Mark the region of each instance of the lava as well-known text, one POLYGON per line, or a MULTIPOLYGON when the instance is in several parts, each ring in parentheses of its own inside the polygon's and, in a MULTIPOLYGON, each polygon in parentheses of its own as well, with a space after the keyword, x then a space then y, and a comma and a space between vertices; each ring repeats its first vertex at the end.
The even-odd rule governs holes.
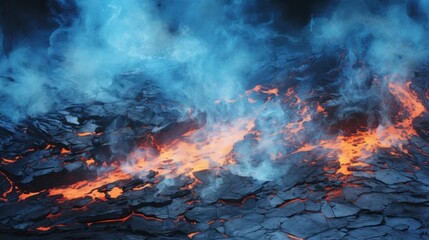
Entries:
POLYGON ((8 189, 7 189, 4 193, 3 192, 1 197, 0 200, 6 200, 7 195, 13 191, 13 182, 9 179, 7 175, 0 171, 0 174, 3 175, 9 184, 10 185, 8 189))
POLYGON ((115 187, 108 192, 110 193, 108 193, 111 198, 116 198, 122 194, 123 193, 122 189, 119 188, 119 187, 115 187))
POLYGON ((40 193, 41 192, 32 192, 28 193, 23 193, 19 195, 19 200, 21 201, 26 199, 32 196, 34 196, 40 193))
POLYGON ((63 154, 67 154, 71 153, 71 151, 64 148, 61 148, 61 152, 59 153, 63 154))
POLYGON ((404 144, 416 133, 413 127, 413 120, 427 110, 418 99, 417 95, 410 87, 411 82, 404 83, 398 82, 389 82, 388 86, 390 92, 400 104, 402 109, 398 116, 401 116, 400 120, 394 124, 390 122, 364 132, 357 132, 348 136, 340 135, 333 139, 322 140, 316 145, 312 146, 307 144, 297 151, 308 151, 320 146, 326 149, 330 149, 335 151, 341 166, 336 173, 341 173, 347 175, 351 173, 348 169, 349 166, 363 166, 367 165, 363 160, 371 156, 381 148, 398 148, 402 150, 404 144))
POLYGON ((148 216, 144 214, 140 213, 133 212, 127 216, 123 218, 113 219, 103 220, 95 222, 92 222, 88 223, 88 226, 90 226, 94 224, 101 223, 110 223, 121 222, 121 223, 125 222, 129 219, 134 216, 139 217, 141 217, 147 220, 163 221, 162 219, 150 216, 148 216))
MULTIPOLYGON (((84 180, 65 187, 50 189, 48 194, 53 195, 61 194, 63 201, 89 196, 95 199, 105 200, 105 194, 97 190, 107 184, 113 182, 132 178, 134 176, 154 170, 167 177, 173 177, 181 175, 187 175, 192 177, 191 173, 197 171, 213 168, 220 167, 233 161, 229 155, 235 143, 243 139, 246 134, 254 127, 254 121, 251 119, 241 119, 232 124, 219 124, 212 126, 208 129, 204 128, 186 134, 165 146, 161 146, 158 154, 151 149, 141 148, 136 150, 124 164, 110 166, 114 169, 107 170, 94 180, 84 180)), ((115 198, 119 196, 123 191, 118 188, 113 188, 109 193, 110 197, 115 198)), ((91 159, 86 161, 88 165, 93 163, 91 159)))
POLYGON ((160 174, 168 177, 172 177, 180 175, 189 175, 193 172, 222 166, 233 161, 229 155, 232 150, 235 143, 243 139, 245 135, 249 133, 254 126, 254 121, 251 119, 243 119, 237 119, 234 123, 224 124, 217 124, 203 128, 193 132, 189 135, 186 134, 166 146, 161 146, 159 154, 155 154, 149 149, 142 148, 136 151, 131 157, 128 163, 121 165, 124 170, 132 174, 136 174, 141 171, 155 170, 160 174))
POLYGON ((101 176, 94 180, 89 181, 87 180, 80 181, 76 183, 63 188, 58 188, 50 189, 49 192, 50 195, 57 195, 61 194, 63 197, 63 201, 68 200, 85 197, 85 196, 89 196, 95 199, 105 200, 105 194, 97 190, 107 184, 120 180, 129 179, 131 176, 128 174, 123 172, 118 168, 113 171, 107 172, 101 176))

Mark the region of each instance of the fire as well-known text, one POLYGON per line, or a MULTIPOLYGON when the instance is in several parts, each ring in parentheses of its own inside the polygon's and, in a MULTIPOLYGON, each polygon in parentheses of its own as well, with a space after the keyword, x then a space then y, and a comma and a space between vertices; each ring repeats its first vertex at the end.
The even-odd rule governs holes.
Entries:
POLYGON ((123 193, 122 189, 119 188, 119 187, 115 187, 108 192, 110 193, 108 193, 111 198, 116 198, 122 194, 123 193))
POLYGON ((130 175, 121 171, 119 167, 114 170, 109 172, 107 171, 101 176, 94 180, 88 181, 89 180, 84 180, 68 186, 64 188, 58 188, 50 189, 49 192, 50 195, 57 195, 61 194, 63 196, 62 200, 68 200, 85 197, 85 196, 89 196, 95 199, 105 200, 105 194, 97 190, 107 184, 115 181, 127 179, 131 177, 130 175))
POLYGON ((12 163, 18 160, 19 158, 20 160, 20 156, 16 156, 15 158, 11 159, 3 158, 3 157, 1 158, 3 163, 6 164, 12 163))
POLYGON ((258 92, 263 93, 269 95, 273 95, 278 96, 279 89, 278 88, 274 88, 270 89, 271 88, 264 87, 260 85, 256 85, 253 89, 245 91, 246 95, 250 95, 253 92, 258 92))
POLYGON ((150 149, 140 149, 135 152, 131 158, 131 163, 122 165, 126 172, 134 174, 146 170, 153 170, 157 171, 162 175, 172 177, 180 175, 188 175, 192 172, 223 166, 233 160, 228 156, 232 150, 235 143, 243 139, 246 134, 254 127, 254 121, 251 119, 239 119, 233 124, 217 124, 200 129, 188 135, 186 134, 166 146, 162 146, 158 154, 151 153, 150 149))
POLYGON ((95 132, 81 132, 76 134, 80 137, 95 135, 95 132))
POLYGON ((46 227, 42 226, 41 227, 37 227, 36 230, 43 231, 48 231, 52 228, 51 227, 47 226, 46 227))
MULTIPOLYGON (((387 122, 374 129, 370 129, 367 131, 359 131, 350 135, 339 135, 332 138, 323 139, 314 144, 305 143, 293 153, 315 150, 318 147, 328 150, 337 157, 340 164, 340 169, 336 172, 346 175, 350 174, 349 166, 363 166, 368 165, 363 161, 376 153, 379 148, 398 148, 404 151, 403 146, 409 138, 416 134, 413 125, 413 120, 426 111, 424 106, 418 99, 417 95, 410 87, 411 82, 392 81, 388 83, 388 89, 398 102, 402 111, 398 113, 399 119, 396 123, 387 122)), ((300 110, 298 109, 297 114, 302 118, 296 122, 291 122, 286 125, 285 133, 289 141, 293 140, 291 136, 294 136, 304 129, 303 123, 312 120, 312 113, 307 105, 300 110)), ((326 110, 319 103, 316 108, 316 112, 324 114, 326 110)), ((286 94, 290 98, 295 97, 294 90, 290 88, 286 94)), ((297 102, 290 104, 291 107, 298 106, 303 101, 296 96, 297 102)))
POLYGON ((39 194, 41 192, 31 192, 29 193, 24 193, 19 196, 19 200, 21 201, 26 199, 32 196, 39 194))
POLYGON ((416 134, 412 124, 414 119, 426 111, 426 110, 422 103, 416 100, 418 98, 415 92, 410 89, 411 82, 401 83, 390 82, 388 85, 390 93, 399 101, 402 110, 398 115, 402 117, 395 125, 391 124, 378 126, 378 128, 364 132, 358 132, 350 136, 337 136, 337 138, 333 140, 325 140, 320 142, 320 145, 324 148, 338 150, 338 159, 341 165, 340 169, 336 172, 347 175, 351 173, 348 169, 349 166, 363 166, 367 164, 359 161, 367 158, 371 156, 380 148, 390 148, 395 147, 402 150, 404 143, 412 136, 416 134))
MULTIPOLYGON (((167 177, 173 177, 181 175, 187 175, 191 177, 192 172, 219 167, 231 163, 232 159, 229 156, 234 144, 243 139, 246 134, 254 127, 254 119, 240 119, 233 124, 216 124, 207 128, 191 131, 167 145, 161 147, 158 155, 151 149, 141 148, 135 151, 130 157, 129 161, 121 165, 114 165, 112 170, 108 170, 96 179, 90 181, 84 180, 63 188, 56 188, 49 190, 49 195, 63 195, 63 201, 73 199, 89 196, 95 199, 105 200, 105 194, 97 190, 107 184, 120 180, 129 179, 142 173, 146 173, 150 170, 154 170, 167 177)), ((122 194, 122 190, 116 186, 108 193, 111 198, 116 198, 122 194)), ((94 160, 91 159, 86 162, 90 165, 94 160)))

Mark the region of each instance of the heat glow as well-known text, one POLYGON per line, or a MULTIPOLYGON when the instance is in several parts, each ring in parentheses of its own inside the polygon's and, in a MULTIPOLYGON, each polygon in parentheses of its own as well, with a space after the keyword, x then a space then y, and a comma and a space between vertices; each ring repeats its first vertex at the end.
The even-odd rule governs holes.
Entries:
MULTIPOLYGON (((202 128, 195 131, 191 131, 175 140, 166 146, 161 146, 158 153, 151 149, 140 148, 130 155, 129 159, 121 165, 113 165, 112 169, 108 169, 100 176, 94 180, 86 181, 88 180, 81 181, 63 188, 57 188, 49 190, 50 195, 55 195, 59 194, 63 195, 63 201, 88 196, 102 200, 106 199, 105 193, 98 190, 103 186, 116 181, 129 179, 135 176, 143 176, 147 174, 150 169, 156 171, 161 175, 168 177, 173 177, 181 175, 186 175, 192 177, 192 172, 208 169, 215 169, 227 164, 233 163, 233 159, 230 154, 235 143, 243 139, 246 134, 254 127, 254 119, 239 119, 233 123, 221 124, 215 124, 207 128, 202 128)), ((113 198, 117 197, 123 192, 118 188, 113 188, 108 194, 113 198)))
MULTIPOLYGON (((152 170, 165 177, 175 177, 181 175, 193 178, 192 172, 209 169, 219 169, 223 166, 236 163, 232 152, 234 144, 244 139, 247 134, 252 134, 256 136, 257 141, 262 141, 261 134, 254 128, 259 109, 251 118, 241 118, 225 123, 208 124, 200 129, 190 131, 167 144, 153 148, 141 147, 132 152, 126 160, 122 160, 110 166, 103 166, 97 179, 81 181, 63 188, 56 188, 48 190, 50 195, 62 194, 62 201, 90 196, 94 199, 106 200, 106 197, 115 198, 120 196, 122 191, 118 186, 108 191, 102 189, 104 185, 117 181, 146 176, 152 170)), ((251 94, 256 93, 265 94, 268 98, 265 103, 276 97, 283 97, 281 101, 290 108, 294 116, 283 126, 283 130, 277 134, 283 135, 284 143, 272 143, 300 146, 295 152, 313 151, 322 148, 339 160, 340 167, 336 172, 346 175, 352 174, 348 167, 364 166, 368 164, 364 161, 375 154, 379 148, 396 148, 403 150, 403 146, 410 137, 416 134, 413 128, 413 120, 427 110, 417 99, 417 95, 410 87, 411 82, 391 81, 388 85, 388 90, 395 98, 401 110, 395 123, 385 122, 376 128, 347 135, 328 136, 312 144, 304 141, 305 137, 302 136, 306 127, 305 123, 311 123, 315 114, 327 114, 326 110, 318 103, 313 105, 300 98, 293 88, 288 88, 285 94, 279 94, 280 90, 276 88, 272 89, 258 85, 241 96, 250 98, 251 94)), ((21 201, 38 193, 27 193, 20 196, 21 201)), ((87 159, 87 165, 97 165, 93 159, 87 159)), ((69 150, 62 149, 61 154, 70 154, 69 150)), ((226 104, 234 104, 236 101, 231 101, 226 104)), ((254 103, 253 99, 247 103, 254 103)), ((88 135, 82 133, 82 137, 88 135)), ((263 108, 269 106, 264 104, 263 108)))
POLYGON ((418 99, 417 95, 410 87, 411 82, 404 83, 402 82, 390 82, 388 85, 389 92, 393 95, 398 102, 401 110, 398 114, 399 120, 394 124, 389 122, 381 125, 376 128, 363 132, 358 132, 348 136, 340 135, 333 139, 325 140, 320 141, 318 145, 305 145, 297 151, 308 151, 314 149, 318 146, 327 149, 333 150, 336 155, 341 166, 336 173, 341 173, 345 175, 351 174, 348 166, 363 166, 367 165, 363 160, 371 156, 381 148, 397 148, 406 152, 402 146, 416 133, 413 127, 413 120, 426 111, 424 106, 418 99))

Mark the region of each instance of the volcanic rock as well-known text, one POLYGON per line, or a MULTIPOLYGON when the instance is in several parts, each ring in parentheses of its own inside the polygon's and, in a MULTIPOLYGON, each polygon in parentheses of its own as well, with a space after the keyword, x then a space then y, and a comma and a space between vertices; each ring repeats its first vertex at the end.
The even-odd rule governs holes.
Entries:
POLYGON ((284 231, 293 235, 300 238, 307 238, 326 230, 329 228, 328 224, 324 216, 320 214, 316 213, 312 213, 308 214, 297 215, 292 217, 286 220, 281 226, 284 231))

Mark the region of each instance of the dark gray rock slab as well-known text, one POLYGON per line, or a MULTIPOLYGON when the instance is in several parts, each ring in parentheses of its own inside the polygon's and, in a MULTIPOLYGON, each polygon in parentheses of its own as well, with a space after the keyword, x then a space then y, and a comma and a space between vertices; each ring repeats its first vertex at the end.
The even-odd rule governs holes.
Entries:
POLYGON ((365 227, 378 225, 382 223, 383 219, 383 215, 367 214, 361 214, 356 220, 350 223, 347 227, 348 228, 360 228, 365 227))
POLYGON ((375 172, 375 178, 380 181, 381 181, 386 184, 390 184, 388 185, 394 184, 403 183, 411 181, 411 179, 405 176, 404 176, 397 172, 393 170, 388 169, 384 169, 375 172))
POLYGON ((419 221, 413 218, 405 217, 400 218, 390 217, 386 217, 386 225, 387 225, 397 230, 415 230, 421 227, 422 225, 419 221))
POLYGON ((372 211, 380 211, 384 209, 387 205, 393 201, 391 196, 389 194, 379 193, 365 193, 360 196, 356 201, 356 206, 357 206, 362 209, 366 209, 372 211))
POLYGON ((329 228, 326 218, 321 214, 315 213, 306 214, 298 215, 292 217, 286 220, 281 226, 284 231, 293 235, 300 238, 307 238, 324 231, 329 228))

